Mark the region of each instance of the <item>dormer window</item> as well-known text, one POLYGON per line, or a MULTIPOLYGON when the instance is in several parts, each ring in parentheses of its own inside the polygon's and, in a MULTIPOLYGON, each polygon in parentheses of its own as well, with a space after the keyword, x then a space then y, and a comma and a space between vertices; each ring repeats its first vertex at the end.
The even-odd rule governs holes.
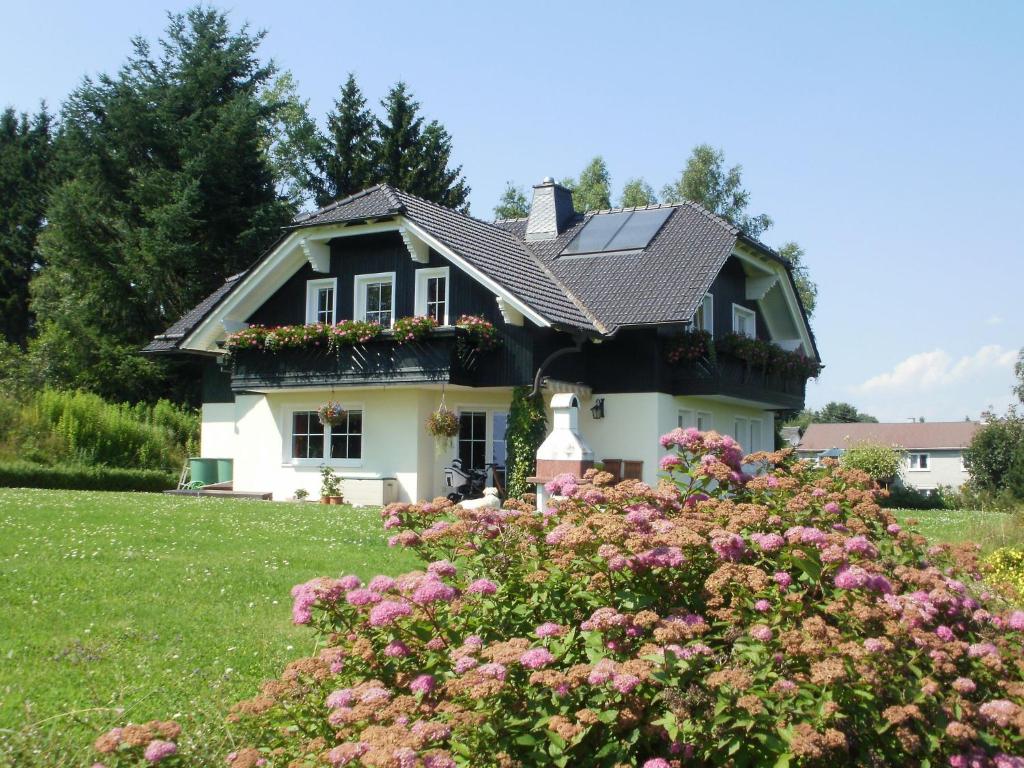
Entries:
POLYGON ((394 295, 395 272, 358 275, 355 278, 355 318, 362 320, 379 323, 383 328, 388 329, 393 326, 395 310, 394 295))
POLYGON ((441 326, 449 325, 449 267, 421 269, 416 271, 415 315, 431 317, 441 326))
POLYGON ((733 332, 737 334, 751 338, 756 338, 756 317, 755 312, 739 305, 733 304, 733 332))
POLYGON ((306 323, 320 323, 332 325, 336 322, 337 314, 337 277, 307 281, 306 308, 306 323))
POLYGON ((694 329, 704 331, 714 335, 714 299, 712 294, 708 293, 704 297, 694 316, 694 329))

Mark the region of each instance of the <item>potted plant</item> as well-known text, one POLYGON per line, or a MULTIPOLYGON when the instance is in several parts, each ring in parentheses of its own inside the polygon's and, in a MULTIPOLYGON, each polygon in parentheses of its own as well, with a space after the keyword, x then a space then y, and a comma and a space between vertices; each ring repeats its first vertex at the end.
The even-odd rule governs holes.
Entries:
POLYGON ((392 330, 394 339, 400 344, 422 340, 430 335, 437 326, 437 322, 433 318, 425 316, 402 317, 394 323, 392 330))
POLYGON ((304 488, 297 488, 294 494, 295 501, 304 501, 309 495, 309 491, 304 488))
POLYGON ((322 425, 327 426, 338 426, 344 424, 346 419, 346 412, 340 403, 335 401, 329 401, 319 407, 318 411, 319 419, 322 425))
POLYGON ((426 428, 429 434, 447 447, 453 438, 458 435, 460 426, 458 416, 442 402, 437 411, 431 414, 426 421, 426 428))
POLYGON ((344 501, 341 491, 341 485, 342 481, 329 466, 322 465, 320 471, 322 480, 320 504, 342 504, 344 501))

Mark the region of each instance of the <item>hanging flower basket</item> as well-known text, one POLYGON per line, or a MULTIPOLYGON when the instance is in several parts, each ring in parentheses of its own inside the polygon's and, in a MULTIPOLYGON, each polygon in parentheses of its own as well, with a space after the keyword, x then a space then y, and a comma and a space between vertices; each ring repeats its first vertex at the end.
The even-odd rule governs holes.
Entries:
POLYGON ((431 414, 426 421, 426 429, 430 435, 439 440, 449 441, 459 434, 459 420, 455 412, 448 408, 442 403, 437 411, 431 414))
POLYGON ((347 415, 341 404, 335 401, 329 401, 321 406, 318 410, 319 419, 322 425, 327 426, 338 426, 344 423, 347 415))

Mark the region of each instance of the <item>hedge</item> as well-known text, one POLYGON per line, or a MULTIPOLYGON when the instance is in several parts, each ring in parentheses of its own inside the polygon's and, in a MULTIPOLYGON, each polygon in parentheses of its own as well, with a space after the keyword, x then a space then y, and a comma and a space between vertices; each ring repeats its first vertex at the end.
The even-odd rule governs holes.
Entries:
POLYGON ((47 466, 24 462, 0 463, 0 487, 16 487, 81 490, 158 492, 176 487, 177 479, 174 474, 163 471, 81 466, 47 466))

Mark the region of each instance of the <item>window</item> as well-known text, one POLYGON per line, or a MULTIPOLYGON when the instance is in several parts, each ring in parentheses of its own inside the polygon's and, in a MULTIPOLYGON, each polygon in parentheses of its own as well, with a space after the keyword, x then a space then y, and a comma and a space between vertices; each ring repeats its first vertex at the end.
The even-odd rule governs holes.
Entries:
POLYGON ((330 435, 331 459, 361 459, 362 437, 362 412, 358 410, 348 410, 346 414, 345 423, 328 427, 330 435))
POLYGON ((761 432, 762 425, 760 420, 752 419, 750 421, 750 436, 748 452, 752 453, 764 450, 762 443, 761 432))
POLYGON ((733 332, 742 335, 752 338, 756 338, 756 319, 754 311, 748 309, 739 305, 733 304, 733 332))
POLYGON ((692 410, 680 409, 677 414, 677 427, 684 429, 696 426, 696 420, 694 412, 692 410))
POLYGON ((474 469, 482 469, 486 462, 486 411, 465 411, 460 414, 460 427, 458 449, 463 468, 474 469))
POLYGON ((925 471, 929 470, 929 454, 925 453, 910 453, 908 456, 908 467, 910 471, 925 471))
POLYGON ((292 413, 292 426, 291 459, 325 459, 325 446, 329 446, 329 460, 360 460, 362 455, 362 410, 346 410, 346 418, 344 423, 333 427, 322 425, 317 411, 301 411, 292 413))
POLYGON ((306 323, 314 323, 335 324, 337 315, 337 278, 330 278, 307 281, 306 316, 306 323))
POLYGON ((318 414, 315 410, 306 412, 297 412, 293 414, 292 441, 292 458, 302 459, 313 458, 323 458, 325 429, 320 423, 318 414))
POLYGON ((705 295, 694 316, 694 328, 697 330, 704 330, 713 335, 714 331, 714 299, 711 293, 705 295))
POLYGON ((749 423, 746 418, 736 417, 734 421, 734 425, 733 436, 740 445, 746 450, 749 444, 749 423))
POLYGON ((696 419, 696 426, 698 430, 702 432, 709 431, 712 429, 712 414, 705 412, 698 412, 696 419))
POLYGON ((377 322, 384 328, 391 328, 393 324, 395 311, 394 300, 394 292, 395 272, 363 275, 357 275, 355 279, 355 296, 356 318, 372 322, 377 322))
POLYGON ((500 467, 504 467, 506 463, 507 457, 506 434, 508 421, 508 413, 498 412, 494 412, 493 417, 492 462, 500 467))
POLYGON ((447 267, 433 269, 420 269, 416 271, 416 283, 415 314, 433 318, 440 325, 448 325, 448 283, 449 271, 447 267))

